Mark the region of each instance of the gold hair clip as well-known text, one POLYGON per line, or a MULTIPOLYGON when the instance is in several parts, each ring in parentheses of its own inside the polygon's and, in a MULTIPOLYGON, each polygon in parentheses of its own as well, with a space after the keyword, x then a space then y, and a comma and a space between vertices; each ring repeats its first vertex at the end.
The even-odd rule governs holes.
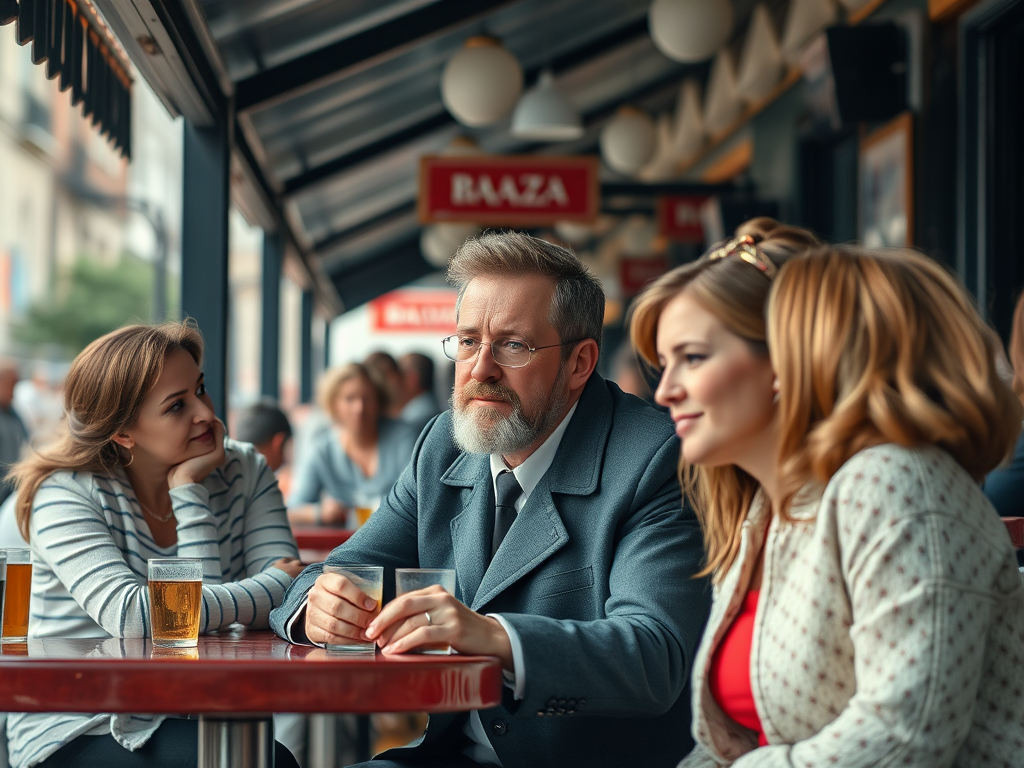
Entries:
POLYGON ((765 274, 768 279, 773 279, 777 273, 777 269, 773 263, 757 249, 753 236, 746 234, 732 240, 708 254, 708 260, 715 260, 732 256, 737 256, 765 274))

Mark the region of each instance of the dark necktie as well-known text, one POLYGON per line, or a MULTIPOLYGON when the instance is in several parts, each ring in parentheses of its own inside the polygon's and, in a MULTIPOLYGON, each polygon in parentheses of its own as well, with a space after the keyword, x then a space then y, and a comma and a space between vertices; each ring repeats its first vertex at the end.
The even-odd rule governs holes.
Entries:
POLYGON ((505 536, 515 520, 517 513, 514 505, 522 493, 522 489, 515 477, 514 473, 509 470, 503 470, 497 476, 495 481, 496 491, 494 526, 492 537, 491 550, 491 559, 494 556, 505 536))

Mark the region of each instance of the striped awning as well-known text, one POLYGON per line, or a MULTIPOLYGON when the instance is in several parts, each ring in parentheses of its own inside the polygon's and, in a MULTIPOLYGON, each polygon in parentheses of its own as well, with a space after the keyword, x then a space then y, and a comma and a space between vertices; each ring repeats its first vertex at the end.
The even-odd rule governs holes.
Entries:
POLYGON ((45 65, 47 78, 58 79, 60 91, 71 90, 72 105, 82 105, 84 115, 108 138, 124 157, 130 158, 131 128, 131 95, 132 81, 126 59, 111 34, 87 0, 0 0, 0 26, 15 22, 17 42, 22 45, 32 43, 32 59, 35 64, 45 65))

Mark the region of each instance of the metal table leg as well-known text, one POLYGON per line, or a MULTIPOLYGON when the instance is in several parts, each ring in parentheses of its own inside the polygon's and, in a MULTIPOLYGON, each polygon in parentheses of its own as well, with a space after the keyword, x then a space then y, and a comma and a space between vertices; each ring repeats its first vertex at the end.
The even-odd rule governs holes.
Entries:
POLYGON ((233 717, 221 715, 200 717, 198 730, 199 750, 198 768, 275 768, 275 744, 272 718, 269 714, 265 716, 233 717))

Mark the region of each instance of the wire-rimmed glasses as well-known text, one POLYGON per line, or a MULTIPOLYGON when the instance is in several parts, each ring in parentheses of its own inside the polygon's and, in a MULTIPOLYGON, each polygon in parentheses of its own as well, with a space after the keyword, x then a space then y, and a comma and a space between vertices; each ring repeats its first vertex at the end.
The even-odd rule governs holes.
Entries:
POLYGON ((455 334, 442 339, 444 355, 458 364, 475 360, 482 346, 489 347, 495 363, 502 367, 513 368, 524 367, 530 363, 534 352, 575 342, 568 341, 533 348, 525 340, 511 337, 494 339, 490 344, 473 337, 455 334))

